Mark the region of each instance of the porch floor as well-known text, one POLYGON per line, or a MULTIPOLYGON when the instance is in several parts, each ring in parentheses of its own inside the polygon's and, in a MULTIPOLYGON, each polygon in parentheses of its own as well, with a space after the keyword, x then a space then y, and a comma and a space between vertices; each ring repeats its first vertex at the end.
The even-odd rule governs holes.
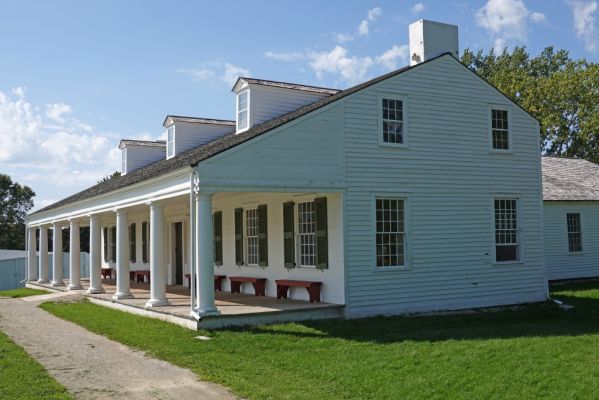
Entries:
MULTIPOLYGON (((242 325, 311 319, 338 317, 342 316, 342 305, 323 303, 310 303, 306 301, 259 296, 215 291, 215 305, 220 314, 203 317, 197 324, 196 328, 215 328, 227 326, 242 325)), ((146 283, 138 283, 130 282, 131 292, 134 297, 130 299, 112 300, 112 296, 116 291, 116 280, 102 280, 105 293, 89 295, 84 294, 96 304, 108 306, 112 304, 119 305, 118 309, 164 320, 191 328, 195 326, 196 320, 190 316, 190 295, 188 287, 176 285, 168 285, 166 291, 170 305, 146 309, 145 304, 150 298, 150 285, 146 283), (173 316, 175 320, 163 316, 173 316), (135 312, 134 309, 139 310, 144 312, 135 312)), ((65 286, 53 287, 49 284, 27 283, 32 287, 39 287, 56 291, 67 291, 68 280, 64 280, 65 286)), ((85 291, 89 288, 89 280, 82 278, 81 283, 85 291)))

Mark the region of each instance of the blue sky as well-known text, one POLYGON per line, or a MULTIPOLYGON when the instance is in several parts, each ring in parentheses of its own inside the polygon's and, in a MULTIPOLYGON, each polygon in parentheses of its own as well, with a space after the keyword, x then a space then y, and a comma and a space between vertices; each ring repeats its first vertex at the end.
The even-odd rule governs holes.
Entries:
POLYGON ((0 0, 0 157, 0 172, 10 174, 14 180, 32 187, 37 192, 36 209, 92 185, 101 177, 119 169, 120 154, 117 148, 120 138, 154 139, 162 135, 162 123, 166 114, 233 119, 234 100, 230 90, 236 76, 241 75, 333 87, 344 88, 407 64, 408 24, 422 18, 459 25, 460 51, 466 48, 487 50, 495 47, 525 45, 533 55, 550 45, 569 50, 572 56, 597 62, 599 58, 598 4, 596 0, 367 1, 147 1, 58 1, 0 0))

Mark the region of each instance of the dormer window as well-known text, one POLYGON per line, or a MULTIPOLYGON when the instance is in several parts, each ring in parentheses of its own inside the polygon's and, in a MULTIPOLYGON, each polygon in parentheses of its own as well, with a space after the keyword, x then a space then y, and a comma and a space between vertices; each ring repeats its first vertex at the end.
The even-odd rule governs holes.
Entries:
POLYGON ((247 89, 246 91, 239 93, 237 97, 237 131, 241 131, 247 129, 249 126, 249 115, 248 111, 249 107, 249 92, 247 89))
POLYGON ((122 160, 121 175, 125 175, 127 172, 127 158, 126 149, 123 149, 121 153, 122 155, 122 160))
POLYGON ((167 158, 170 158, 174 156, 174 130, 175 130, 174 126, 172 126, 167 129, 167 158))

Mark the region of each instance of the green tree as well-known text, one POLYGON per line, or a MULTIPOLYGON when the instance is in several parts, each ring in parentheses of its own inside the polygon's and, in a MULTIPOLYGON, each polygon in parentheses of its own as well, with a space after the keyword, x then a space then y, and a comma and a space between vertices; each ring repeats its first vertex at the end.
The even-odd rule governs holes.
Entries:
POLYGON ((575 60, 571 58, 566 50, 554 51, 553 47, 548 47, 535 57, 531 57, 526 51, 526 47, 516 47, 511 53, 505 48, 501 54, 496 54, 492 49, 487 55, 480 51, 475 53, 468 49, 463 52, 462 62, 467 66, 496 87, 540 121, 541 146, 544 154, 583 158, 599 163, 599 64, 587 62, 585 59, 575 60))
POLYGON ((13 181, 8 175, 0 174, 0 249, 6 249, 25 250, 25 219, 28 212, 33 206, 33 198, 35 194, 32 189, 27 186, 23 186, 13 181))
POLYGON ((120 175, 122 174, 118 171, 116 171, 109 175, 103 178, 97 182, 98 184, 103 183, 109 181, 114 178, 122 176, 120 175))

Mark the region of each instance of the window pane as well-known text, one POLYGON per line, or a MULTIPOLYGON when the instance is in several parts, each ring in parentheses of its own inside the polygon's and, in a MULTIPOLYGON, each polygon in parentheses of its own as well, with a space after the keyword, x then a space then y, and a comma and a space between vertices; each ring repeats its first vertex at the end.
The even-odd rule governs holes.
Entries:
POLYGON ((246 241, 247 249, 247 263, 250 265, 258 265, 258 225, 257 208, 252 210, 246 210, 246 233, 247 243, 246 241))
POLYGON ((315 238, 316 226, 315 219, 314 202, 304 202, 298 204, 298 233, 297 237, 300 265, 307 266, 316 266, 316 243, 315 238))
POLYGON ((567 213, 567 222, 568 240, 569 252, 578 252, 582 251, 582 238, 581 221, 581 217, 580 213, 567 213))
POLYGON ((405 257, 404 241, 405 237, 403 217, 404 213, 404 201, 401 199, 376 199, 376 237, 375 239, 377 267, 396 266, 403 266, 405 257))
POLYGON ((508 114, 507 110, 498 110, 492 109, 491 113, 492 145, 493 149, 505 150, 509 150, 509 137, 508 118, 508 114))
POLYGON ((403 102, 399 100, 389 99, 382 99, 382 125, 383 141, 391 143, 403 143, 403 102))

